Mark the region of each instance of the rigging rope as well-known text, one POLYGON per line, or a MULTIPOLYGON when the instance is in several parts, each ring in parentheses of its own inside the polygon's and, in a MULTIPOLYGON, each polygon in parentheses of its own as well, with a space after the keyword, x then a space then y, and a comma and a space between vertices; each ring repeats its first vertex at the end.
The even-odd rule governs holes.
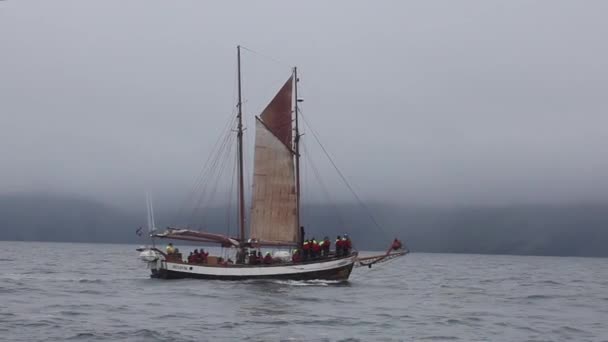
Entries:
MULTIPOLYGON (((206 180, 208 179, 207 175, 210 171, 211 162, 217 158, 217 153, 226 140, 227 136, 231 134, 231 129, 235 126, 236 118, 236 111, 237 107, 233 105, 235 101, 231 101, 230 107, 232 108, 230 115, 208 155, 207 159, 203 163, 191 189, 178 208, 175 216, 172 221, 176 223, 176 220, 181 218, 184 213, 186 205, 194 200, 195 196, 200 190, 205 188, 207 183, 206 180)), ((234 71, 233 80, 232 99, 236 99, 237 83, 237 69, 235 66, 234 71)))
POLYGON ((209 171, 210 166, 213 161, 217 156, 218 147, 222 146, 226 138, 226 131, 230 131, 229 127, 230 128, 234 121, 234 111, 228 119, 216 141, 213 146, 207 158, 203 163, 198 174, 194 183, 188 195, 182 202, 176 215, 173 219, 173 222, 180 218, 184 213, 185 208, 187 203, 191 202, 199 191, 198 190, 202 187, 204 187, 206 176, 209 171))
POLYGON ((192 217, 195 218, 201 208, 203 211, 203 224, 206 223, 205 209, 207 209, 207 204, 215 195, 217 191, 220 176, 224 173, 232 148, 234 139, 234 135, 228 133, 217 155, 210 167, 210 173, 204 185, 200 190, 204 190, 210 182, 211 191, 201 191, 201 195, 197 204, 194 209, 192 217))
MULTIPOLYGON (((231 180, 230 188, 228 194, 228 203, 226 211, 227 229, 227 236, 230 236, 231 232, 232 224, 231 216, 232 210, 232 201, 234 197, 235 199, 237 194, 233 197, 235 187, 237 171, 238 161, 238 156, 236 153, 233 158, 235 158, 231 177, 232 181, 231 180)), ((237 219, 238 221, 238 216, 237 219)))
POLYGON ((279 60, 275 58, 259 52, 253 50, 249 48, 242 45, 241 44, 241 49, 257 55, 261 57, 265 58, 278 64, 284 66, 288 67, 291 71, 292 66, 279 60))
POLYGON ((333 200, 322 178, 320 173, 316 167, 310 155, 307 151, 306 145, 303 142, 301 145, 303 154, 304 154, 307 165, 309 165, 312 170, 315 177, 320 186, 322 191, 326 198, 328 202, 332 207, 341 226, 344 227, 345 225, 345 221, 343 216, 333 200))
POLYGON ((321 142, 319 137, 306 118, 300 108, 299 112, 301 117, 313 136, 316 141, 333 167, 336 171, 341 179, 360 205, 364 210, 375 227, 383 234, 388 237, 388 235, 384 229, 382 228, 373 215, 370 210, 357 194, 353 188, 349 183, 346 178, 335 163, 326 149, 321 142))

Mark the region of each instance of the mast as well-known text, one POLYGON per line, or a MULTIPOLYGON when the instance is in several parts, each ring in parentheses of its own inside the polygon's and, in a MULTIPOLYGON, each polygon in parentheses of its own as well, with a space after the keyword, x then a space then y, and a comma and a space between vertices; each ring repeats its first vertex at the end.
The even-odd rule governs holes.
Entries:
POLYGON ((237 63, 238 85, 238 112, 237 116, 238 120, 237 130, 238 150, 238 162, 239 184, 238 192, 239 198, 239 238, 240 242, 245 242, 245 209, 244 192, 243 147, 243 136, 242 113, 241 83, 241 69, 240 46, 239 44, 237 47, 237 63))
POLYGON ((150 194, 146 192, 147 216, 148 215, 147 221, 148 225, 148 234, 151 238, 152 246, 155 247, 155 242, 154 235, 156 228, 154 220, 154 213, 152 201, 150 194))
POLYGON ((298 95, 297 86, 298 84, 297 67, 293 67, 294 91, 294 96, 295 100, 294 102, 295 124, 295 132, 294 143, 296 159, 295 158, 296 178, 296 228, 298 232, 298 245, 301 245, 302 241, 301 242, 302 238, 300 230, 300 165, 299 140, 300 138, 298 122, 298 95))

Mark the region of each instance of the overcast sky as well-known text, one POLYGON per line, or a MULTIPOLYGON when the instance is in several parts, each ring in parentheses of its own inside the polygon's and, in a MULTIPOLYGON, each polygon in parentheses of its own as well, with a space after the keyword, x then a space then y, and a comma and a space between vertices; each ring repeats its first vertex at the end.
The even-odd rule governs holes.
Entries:
MULTIPOLYGON (((0 2, 0 192, 45 190, 80 193, 118 201, 140 195, 149 188, 158 196, 185 196, 235 107, 236 44, 241 44, 260 53, 243 52, 243 72, 249 160, 252 154, 253 120, 289 75, 291 65, 299 66, 304 114, 340 167, 364 199, 420 204, 447 204, 592 201, 608 199, 608 1, 237 1, 44 1, 9 0, 0 2)), ((305 127, 304 140, 333 197, 348 197, 305 127)), ((318 189, 309 165, 305 166, 310 201, 318 189)))

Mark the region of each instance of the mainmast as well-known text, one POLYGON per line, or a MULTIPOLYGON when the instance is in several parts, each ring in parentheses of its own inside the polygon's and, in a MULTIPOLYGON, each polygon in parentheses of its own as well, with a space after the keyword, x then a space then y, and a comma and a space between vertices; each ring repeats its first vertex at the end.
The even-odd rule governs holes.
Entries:
POLYGON ((237 130, 238 150, 238 162, 239 184, 238 192, 239 198, 239 238, 240 242, 245 242, 245 210, 244 191, 243 148, 243 136, 242 113, 241 83, 241 71, 240 48, 240 44, 237 48, 237 63, 238 85, 238 112, 237 116, 238 120, 237 130))
POLYGON ((297 67, 293 67, 294 92, 294 96, 295 100, 294 103, 295 125, 295 129, 294 146, 296 157, 295 161, 296 177, 296 229, 298 232, 298 245, 301 245, 302 241, 302 235, 300 231, 300 164, 299 140, 300 138, 298 122, 298 101, 299 103, 297 87, 298 83, 297 71, 297 67))

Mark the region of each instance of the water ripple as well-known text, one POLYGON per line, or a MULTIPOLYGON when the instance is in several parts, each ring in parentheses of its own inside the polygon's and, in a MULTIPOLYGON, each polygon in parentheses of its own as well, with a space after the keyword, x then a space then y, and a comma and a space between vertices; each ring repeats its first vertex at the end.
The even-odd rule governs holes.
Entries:
POLYGON ((602 319, 606 313, 608 267, 603 259, 557 258, 430 254, 412 254, 383 268, 355 269, 350 282, 298 281, 258 281, 232 282, 188 280, 168 281, 150 279, 146 270, 133 252, 134 246, 69 244, 27 243, 0 243, 0 248, 15 258, 3 258, 0 263, 0 331, 6 340, 94 341, 203 341, 207 340, 290 341, 415 341, 419 340, 434 341, 457 340, 466 341, 601 340, 608 336, 608 330, 602 319), (25 252, 32 249, 53 259, 38 265, 34 257, 25 252))

